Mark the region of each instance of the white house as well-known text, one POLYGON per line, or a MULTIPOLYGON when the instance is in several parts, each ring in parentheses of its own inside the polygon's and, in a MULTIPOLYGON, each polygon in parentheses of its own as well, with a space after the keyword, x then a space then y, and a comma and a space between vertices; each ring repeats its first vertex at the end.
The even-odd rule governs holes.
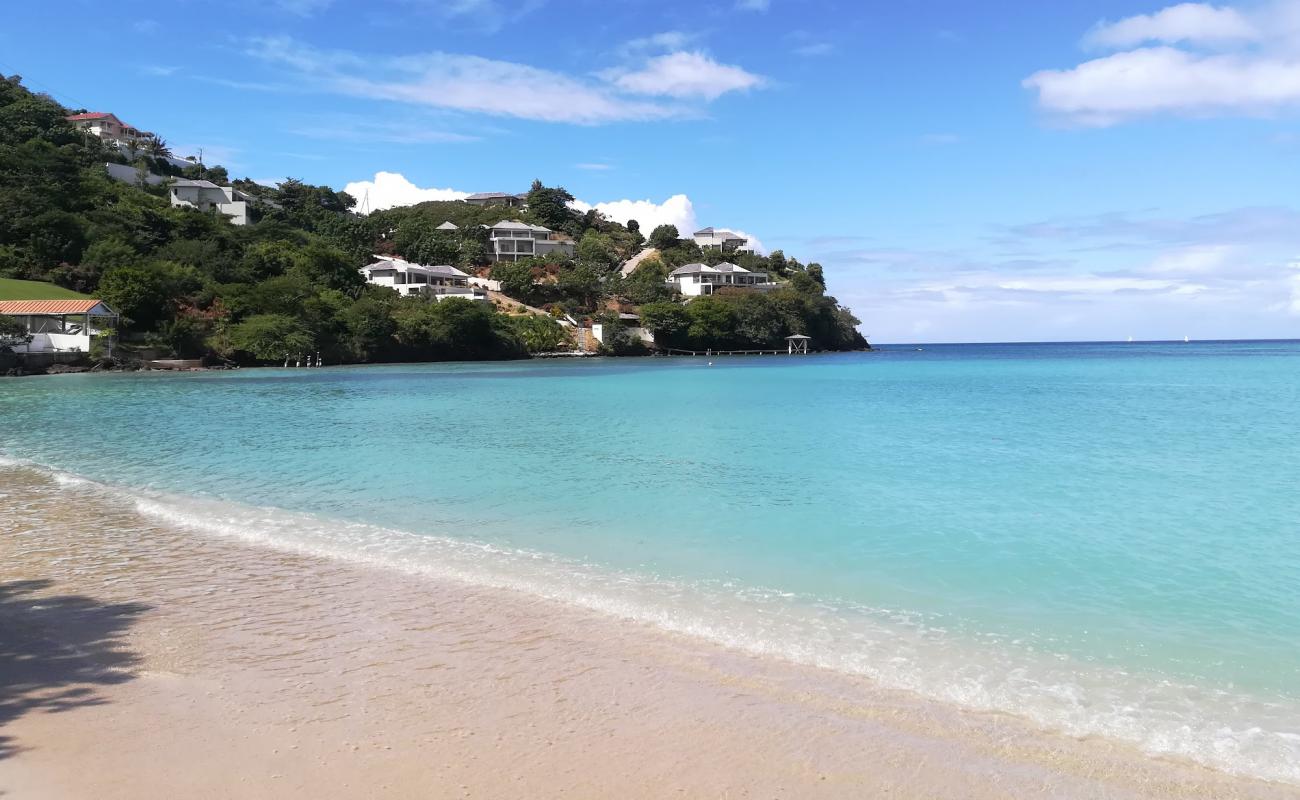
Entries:
POLYGON ((440 301, 453 296, 469 300, 487 302, 488 298, 486 291, 470 284, 470 275, 450 265, 425 266, 387 256, 375 255, 376 261, 362 268, 361 271, 368 283, 392 288, 404 296, 428 296, 440 301))
POLYGON ((247 205, 245 196, 231 187, 221 186, 206 180, 175 179, 170 186, 170 198, 173 206, 191 207, 205 212, 214 210, 229 217, 232 224, 239 225, 247 225, 247 205))
POLYGON ((95 336, 112 332, 117 327, 118 315, 98 299, 66 299, 62 300, 14 300, 0 301, 0 314, 18 319, 33 337, 29 343, 15 346, 13 350, 18 353, 89 353, 95 336))
POLYGON ((751 271, 732 263, 724 262, 713 266, 698 263, 685 265, 672 271, 667 279, 667 283, 683 296, 694 297, 711 295, 720 289, 732 289, 742 291, 768 291, 779 286, 776 282, 771 282, 767 273, 751 271))
POLYGON ((507 220, 487 227, 489 233, 490 257, 493 262, 502 261, 511 261, 556 253, 566 257, 572 257, 576 249, 572 240, 566 236, 556 233, 545 227, 507 220))
POLYGON ((696 244, 702 249, 719 249, 725 252, 752 251, 752 247, 748 246, 747 239, 731 231, 708 227, 694 233, 693 238, 696 244))
POLYGON ((464 202, 475 206, 503 205, 509 207, 524 207, 527 203, 527 194, 512 194, 496 192, 484 192, 471 194, 464 198, 464 202))
POLYGON ((89 112, 71 115, 65 118, 77 129, 91 134, 105 141, 128 144, 135 144, 153 135, 149 132, 138 129, 123 122, 112 113, 102 112, 89 112))

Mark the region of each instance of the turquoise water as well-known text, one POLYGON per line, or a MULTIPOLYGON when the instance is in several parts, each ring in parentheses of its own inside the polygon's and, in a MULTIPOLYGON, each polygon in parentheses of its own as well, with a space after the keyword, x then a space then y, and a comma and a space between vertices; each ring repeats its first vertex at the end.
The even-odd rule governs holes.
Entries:
POLYGON ((974 707, 1010 710, 1075 734, 1102 733, 1242 772, 1300 782, 1300 431, 1300 343, 900 346, 865 355, 627 360, 400 366, 163 375, 76 375, 0 382, 0 454, 101 483, 135 500, 140 511, 218 534, 534 592, 753 650, 871 676, 881 682, 974 707))

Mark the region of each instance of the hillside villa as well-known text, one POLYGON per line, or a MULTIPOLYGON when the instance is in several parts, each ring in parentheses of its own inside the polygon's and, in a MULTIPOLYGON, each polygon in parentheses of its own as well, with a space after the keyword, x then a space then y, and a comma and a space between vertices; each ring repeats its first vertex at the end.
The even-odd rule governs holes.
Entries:
MULTIPOLYGON (((27 354, 88 353, 95 337, 105 334, 112 334, 118 323, 118 315, 99 299, 60 299, 56 300, 0 300, 0 315, 16 318, 32 336, 30 343, 13 346, 13 352, 27 354)), ((111 346, 111 341, 104 344, 111 346)))
MULTIPOLYGON (((205 212, 216 212, 226 215, 235 226, 248 224, 247 207, 250 197, 232 187, 222 186, 206 180, 194 180, 179 178, 171 178, 140 170, 129 165, 106 163, 105 168, 110 177, 125 183, 151 185, 169 184, 169 199, 173 207, 189 207, 205 212)), ((266 205, 276 205, 268 201, 259 201, 266 205)))
POLYGON ((575 246, 571 238, 541 226, 506 220, 491 226, 486 226, 489 232, 490 257, 493 262, 504 261, 514 261, 524 258, 547 255, 558 252, 565 257, 573 257, 575 250, 575 246))
POLYGON ((152 136, 150 132, 138 129, 123 122, 112 113, 102 112, 86 112, 65 117, 75 128, 106 141, 121 144, 135 145, 152 136))
POLYGON ((501 205, 513 208, 524 208, 527 203, 527 194, 512 194, 496 192, 484 192, 471 194, 463 199, 467 204, 479 206, 501 205))
POLYGON ((488 302, 488 297, 485 291, 478 287, 470 285, 470 275, 456 268, 448 265, 426 266, 387 256, 375 255, 376 261, 360 269, 368 283, 391 288, 405 296, 427 296, 439 301, 453 296, 474 301, 488 302))
POLYGON ((721 289, 731 289, 743 291, 768 291, 778 287, 777 283, 770 281, 769 275, 764 272, 754 272, 727 261, 719 264, 711 266, 700 263, 688 264, 673 270, 669 275, 666 282, 684 297, 708 296, 721 289))
MULTIPOLYGON (((65 117, 76 129, 92 135, 124 152, 128 158, 133 160, 139 155, 145 154, 144 148, 148 141, 155 136, 152 132, 139 129, 123 122, 112 113, 104 112, 88 112, 65 117)), ((160 157, 180 169, 198 163, 194 157, 180 158, 169 154, 160 157)))
POLYGON ((172 205, 190 207, 206 212, 214 210, 229 217, 232 224, 239 225, 246 225, 248 221, 246 196, 231 187, 221 186, 206 180, 194 180, 178 178, 171 181, 169 194, 172 205))
POLYGON ((693 241, 702 249, 718 249, 724 252, 752 251, 752 247, 748 246, 746 238, 730 231, 708 227, 693 233, 693 241))

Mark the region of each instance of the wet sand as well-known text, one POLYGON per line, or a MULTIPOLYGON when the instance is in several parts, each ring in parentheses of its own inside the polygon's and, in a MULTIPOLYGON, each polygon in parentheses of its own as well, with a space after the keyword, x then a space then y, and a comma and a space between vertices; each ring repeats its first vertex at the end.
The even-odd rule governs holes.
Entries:
POLYGON ((86 497, 33 470, 6 470, 0 492, 0 792, 7 798, 440 798, 444 797, 995 798, 1299 798, 1300 789, 1239 778, 1183 762, 1150 758, 1123 744, 1040 732, 1013 716, 970 712, 880 689, 867 681, 734 652, 686 637, 528 597, 238 544, 163 525, 136 514, 130 505, 86 497))

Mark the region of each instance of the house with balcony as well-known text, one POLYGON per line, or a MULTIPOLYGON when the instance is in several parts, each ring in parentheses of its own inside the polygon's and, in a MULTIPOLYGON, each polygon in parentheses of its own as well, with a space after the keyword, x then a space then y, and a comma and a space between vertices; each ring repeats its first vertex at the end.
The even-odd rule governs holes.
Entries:
POLYGON ((496 192, 484 192, 471 194, 463 199, 469 205, 484 206, 498 205, 513 208, 522 208, 527 206, 527 194, 512 194, 496 192))
POLYGON ((206 180, 175 179, 171 182, 169 196, 173 206, 194 208, 203 212, 215 212, 228 216, 233 225, 247 225, 247 198, 232 187, 221 186, 206 180))
POLYGON ((667 284, 684 297, 708 296, 723 291, 769 291, 781 285, 771 281, 768 273, 751 271, 732 263, 724 262, 713 266, 698 263, 685 265, 672 271, 667 279, 667 284))
POLYGON ((95 136, 103 140, 119 144, 134 145, 153 136, 150 132, 138 129, 123 122, 112 113, 104 112, 87 112, 69 116, 65 118, 77 129, 95 136))
POLYGON ((0 315, 13 317, 25 326, 32 340, 13 347, 14 352, 24 354, 62 354, 89 353, 96 338, 103 336, 107 352, 111 352, 111 339, 118 324, 119 316, 99 299, 62 299, 58 300, 0 300, 0 315))
POLYGON ((488 295, 484 289, 470 284, 470 275, 452 266, 446 265, 420 265, 389 256, 375 255, 376 261, 360 269, 367 283, 391 288, 404 296, 421 296, 430 297, 438 301, 453 297, 474 301, 488 302, 488 295))
POLYGON ((545 227, 516 221, 506 220, 491 226, 485 226, 489 234, 489 254, 492 262, 511 261, 538 256, 558 255, 565 258, 572 258, 576 248, 572 239, 563 234, 556 233, 545 227))
POLYGON ((723 252, 752 252, 752 247, 748 246, 748 240, 736 233, 723 229, 716 229, 711 226, 693 233, 693 241, 702 249, 717 249, 723 252))

